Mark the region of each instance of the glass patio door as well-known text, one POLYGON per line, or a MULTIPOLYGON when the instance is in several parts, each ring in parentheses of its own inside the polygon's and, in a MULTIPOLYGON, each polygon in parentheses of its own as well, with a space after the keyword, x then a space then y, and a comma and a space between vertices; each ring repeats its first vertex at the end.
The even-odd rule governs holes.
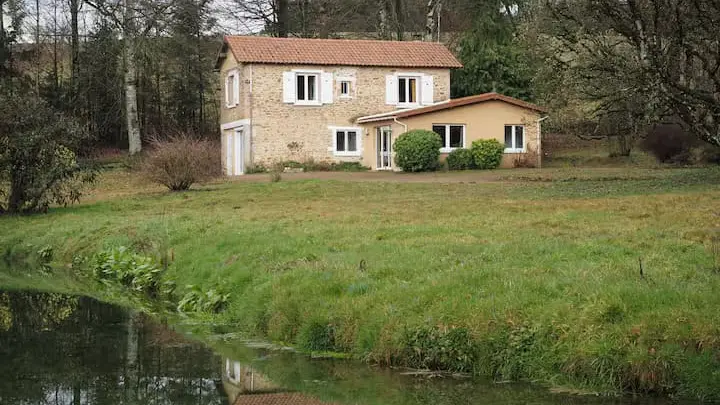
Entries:
POLYGON ((392 132, 390 127, 377 127, 377 134, 376 144, 377 152, 377 170, 392 170, 392 132))

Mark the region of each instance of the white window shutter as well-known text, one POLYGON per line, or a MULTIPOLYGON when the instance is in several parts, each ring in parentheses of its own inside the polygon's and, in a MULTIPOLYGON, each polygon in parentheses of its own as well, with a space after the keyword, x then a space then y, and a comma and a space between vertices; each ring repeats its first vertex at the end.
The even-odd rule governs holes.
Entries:
POLYGON ((386 105, 398 105, 398 83, 396 75, 386 75, 386 105))
POLYGON ((240 97, 239 93, 240 91, 240 77, 239 72, 235 72, 233 75, 234 79, 233 78, 234 89, 233 94, 234 98, 233 103, 235 105, 239 105, 240 97))
POLYGON ((296 90, 295 81, 295 76, 294 72, 283 72, 283 103, 296 103, 296 97, 295 88, 296 90))
POLYGON ((434 103, 434 81, 432 75, 423 75, 422 78, 421 101, 423 105, 429 105, 434 103))
POLYGON ((321 96, 323 104, 329 104, 333 103, 333 95, 334 91, 333 73, 329 72, 323 72, 321 75, 321 96))

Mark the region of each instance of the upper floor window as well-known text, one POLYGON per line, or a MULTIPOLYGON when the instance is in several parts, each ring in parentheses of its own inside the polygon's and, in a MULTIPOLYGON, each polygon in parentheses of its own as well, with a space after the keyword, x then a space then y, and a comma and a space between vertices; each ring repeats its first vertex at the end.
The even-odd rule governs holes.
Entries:
POLYGON ((465 144, 465 125, 457 124, 432 124, 432 131, 440 135, 442 142, 441 152, 449 152, 457 148, 463 148, 465 144))
POLYGON ((418 77, 398 77, 398 100, 400 104, 414 104, 418 102, 418 77))
POLYGON ((341 97, 346 97, 346 98, 350 97, 350 90, 351 82, 347 80, 344 80, 340 81, 340 93, 341 97))
POLYGON ((397 73, 395 74, 386 76, 386 104, 405 108, 433 104, 434 100, 434 79, 433 75, 418 73, 397 73))
POLYGON ((301 102, 314 103, 318 102, 318 97, 319 91, 318 86, 319 82, 317 74, 303 73, 297 73, 295 77, 296 83, 296 101, 301 102))
POLYGON ((237 106, 239 103, 239 75, 237 70, 231 70, 227 75, 225 83, 225 99, 227 108, 231 108, 237 106))
POLYGON ((506 125, 504 128, 504 133, 505 153, 518 153, 525 152, 524 135, 524 126, 520 125, 506 125))
POLYGON ((333 73, 319 70, 295 70, 291 71, 283 72, 282 87, 282 99, 284 103, 309 106, 318 106, 324 104, 329 104, 333 102, 333 73))

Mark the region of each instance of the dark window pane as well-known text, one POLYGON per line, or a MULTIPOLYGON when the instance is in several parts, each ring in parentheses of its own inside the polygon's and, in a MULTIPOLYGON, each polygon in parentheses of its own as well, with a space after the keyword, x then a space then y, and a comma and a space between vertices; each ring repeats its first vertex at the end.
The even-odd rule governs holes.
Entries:
POLYGON ((308 75, 307 78, 308 82, 307 84, 308 100, 312 100, 312 101, 316 100, 316 82, 317 76, 313 75, 308 75))
POLYGON ((399 79, 398 80, 398 101, 402 103, 406 102, 406 79, 402 78, 401 78, 399 79))
POLYGON ((522 126, 516 126, 515 129, 515 138, 516 142, 515 144, 517 149, 523 149, 524 147, 524 127, 522 126))
POLYGON ((513 148, 512 137, 512 126, 505 126, 505 148, 513 148))
POLYGON ((336 145, 336 150, 341 152, 346 150, 345 149, 345 132, 343 131, 337 131, 336 134, 336 141, 337 147, 336 145))
POLYGON ((449 145, 452 148, 459 148, 463 147, 463 126, 450 126, 449 145))
POLYGON ((344 81, 342 82, 341 83, 341 94, 346 95, 350 94, 349 93, 349 82, 344 81))
POLYGON ((298 100, 305 100, 305 76, 303 75, 297 75, 296 78, 297 91, 296 98, 298 100))
POLYGON ((433 125, 431 130, 439 135, 440 135, 442 142, 442 147, 446 147, 447 146, 446 139, 446 126, 442 125, 433 125))
POLYGON ((357 133, 353 131, 349 131, 348 133, 347 131, 347 151, 353 151, 351 152, 357 151, 357 133))

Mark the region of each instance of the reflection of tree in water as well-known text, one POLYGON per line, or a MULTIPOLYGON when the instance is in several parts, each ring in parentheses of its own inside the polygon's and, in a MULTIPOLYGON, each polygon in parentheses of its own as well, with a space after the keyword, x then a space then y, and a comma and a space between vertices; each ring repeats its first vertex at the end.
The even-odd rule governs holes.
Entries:
POLYGON ((0 401, 4 405, 29 404, 77 405, 84 404, 102 405, 119 404, 221 404, 225 401, 216 388, 219 380, 218 359, 208 350, 198 345, 188 343, 172 331, 147 321, 143 316, 89 299, 52 294, 8 292, 0 292, 0 401))

